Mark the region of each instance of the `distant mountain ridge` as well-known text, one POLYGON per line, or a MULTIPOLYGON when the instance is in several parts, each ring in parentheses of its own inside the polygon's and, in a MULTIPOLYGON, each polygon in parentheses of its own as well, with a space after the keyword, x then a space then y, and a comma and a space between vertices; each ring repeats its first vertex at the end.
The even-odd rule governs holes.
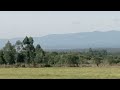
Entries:
MULTIPOLYGON (((113 31, 102 32, 98 31, 90 32, 72 33, 64 34, 52 34, 41 37, 34 37, 35 45, 38 44, 40 44, 43 49, 74 49, 81 48, 79 49, 88 48, 120 48, 120 31, 119 31, 111 30, 113 31)), ((2 48, 8 40, 8 39, 0 39, 0 48, 2 48)), ((10 39, 9 40, 12 44, 16 44, 14 43, 18 40, 21 40, 22 42, 23 38, 12 38, 14 39, 10 39)))

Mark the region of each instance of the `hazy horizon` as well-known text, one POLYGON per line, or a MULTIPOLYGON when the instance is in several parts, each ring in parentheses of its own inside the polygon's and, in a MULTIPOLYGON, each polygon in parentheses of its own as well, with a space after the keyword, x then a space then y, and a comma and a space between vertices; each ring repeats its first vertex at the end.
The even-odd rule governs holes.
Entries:
POLYGON ((44 36, 50 34, 59 34, 74 33, 83 32, 102 31, 108 31, 115 30, 120 31, 120 11, 0 11, 0 39, 4 39, 29 36, 35 37, 39 37, 44 36))

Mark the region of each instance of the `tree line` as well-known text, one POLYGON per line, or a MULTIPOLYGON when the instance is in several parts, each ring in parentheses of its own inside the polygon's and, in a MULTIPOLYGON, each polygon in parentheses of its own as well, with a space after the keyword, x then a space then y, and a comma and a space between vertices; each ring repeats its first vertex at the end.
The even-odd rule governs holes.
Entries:
POLYGON ((34 44, 34 41, 32 37, 28 37, 26 36, 23 40, 23 41, 18 40, 13 46, 10 42, 9 40, 5 45, 0 51, 0 65, 4 65, 5 66, 9 65, 19 67, 45 67, 58 66, 62 67, 63 66, 77 67, 87 65, 85 66, 95 64, 93 65, 99 66, 101 64, 110 64, 108 65, 119 64, 120 62, 120 56, 115 54, 116 55, 108 53, 106 50, 94 50, 90 48, 89 51, 85 52, 48 52, 43 50, 39 44, 38 43, 35 47, 33 44, 34 44))

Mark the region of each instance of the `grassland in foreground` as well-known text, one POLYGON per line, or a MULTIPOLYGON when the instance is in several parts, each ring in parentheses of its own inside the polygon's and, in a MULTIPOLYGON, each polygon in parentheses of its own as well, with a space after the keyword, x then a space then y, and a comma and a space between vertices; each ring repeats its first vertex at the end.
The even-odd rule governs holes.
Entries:
POLYGON ((0 68, 0 79, 118 79, 116 78, 120 79, 120 67, 118 66, 116 67, 81 67, 83 68, 77 67, 57 67, 41 68, 0 68))

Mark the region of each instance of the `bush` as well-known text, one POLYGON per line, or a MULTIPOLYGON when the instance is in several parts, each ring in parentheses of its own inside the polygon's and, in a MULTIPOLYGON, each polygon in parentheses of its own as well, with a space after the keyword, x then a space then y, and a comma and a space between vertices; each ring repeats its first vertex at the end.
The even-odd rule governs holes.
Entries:
POLYGON ((47 64, 45 64, 44 67, 51 67, 51 65, 47 64))
POLYGON ((21 67, 25 67, 25 64, 22 64, 21 67))

